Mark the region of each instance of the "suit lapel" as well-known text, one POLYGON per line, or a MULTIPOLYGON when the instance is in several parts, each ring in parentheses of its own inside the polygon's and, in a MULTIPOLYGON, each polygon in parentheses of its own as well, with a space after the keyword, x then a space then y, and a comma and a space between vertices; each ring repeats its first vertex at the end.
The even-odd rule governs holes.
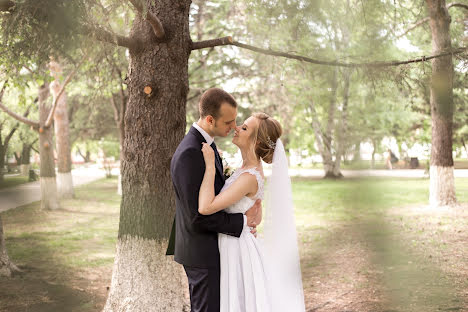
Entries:
MULTIPOLYGON (((207 143, 203 136, 197 129, 192 126, 189 131, 189 133, 191 133, 196 137, 200 144, 200 153, 201 151, 201 144, 204 143, 202 142, 207 143)), ((217 172, 220 176, 224 184, 224 176, 223 171, 222 162, 219 155, 217 155, 216 158, 215 164, 217 171, 217 172)))

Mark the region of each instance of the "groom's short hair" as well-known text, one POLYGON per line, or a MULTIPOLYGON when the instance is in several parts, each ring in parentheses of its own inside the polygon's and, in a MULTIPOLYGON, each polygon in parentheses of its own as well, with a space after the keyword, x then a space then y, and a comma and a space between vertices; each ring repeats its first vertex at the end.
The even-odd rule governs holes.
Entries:
POLYGON ((199 104, 199 109, 200 117, 203 118, 209 115, 213 116, 216 120, 219 116, 220 108, 223 103, 226 103, 230 105, 235 108, 237 107, 237 103, 233 97, 227 92, 219 88, 210 88, 203 93, 200 99, 199 104))

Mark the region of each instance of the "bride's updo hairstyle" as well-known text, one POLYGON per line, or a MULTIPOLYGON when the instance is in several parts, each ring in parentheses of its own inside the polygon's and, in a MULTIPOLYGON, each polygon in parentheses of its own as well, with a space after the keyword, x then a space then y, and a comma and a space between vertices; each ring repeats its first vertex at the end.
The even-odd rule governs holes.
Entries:
POLYGON ((281 137, 283 131, 281 126, 279 122, 268 115, 264 113, 254 113, 252 116, 259 119, 259 124, 256 135, 255 146, 255 151, 256 155, 260 157, 265 163, 271 164, 273 160, 274 149, 277 139, 281 137))

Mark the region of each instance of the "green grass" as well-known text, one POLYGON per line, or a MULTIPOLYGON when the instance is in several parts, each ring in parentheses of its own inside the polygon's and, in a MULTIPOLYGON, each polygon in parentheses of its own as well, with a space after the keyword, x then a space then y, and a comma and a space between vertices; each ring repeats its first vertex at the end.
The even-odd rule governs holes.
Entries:
POLYGON ((28 183, 28 177, 20 176, 5 176, 3 181, 0 182, 0 189, 9 188, 7 187, 12 187, 26 183, 28 183))
POLYGON ((75 199, 61 201, 62 209, 55 211, 41 211, 39 202, 8 211, 3 214, 5 226, 5 233, 10 257, 18 264, 38 263, 46 267, 50 265, 50 258, 59 267, 65 270, 73 270, 79 267, 91 267, 108 265, 113 263, 114 253, 117 237, 120 197, 116 192, 116 178, 107 180, 102 180, 77 188, 75 199))
MULTIPOLYGON (((435 258, 442 253, 464 252, 460 247, 456 248, 447 238, 451 232, 462 233, 467 221, 462 218, 454 220, 446 216, 392 215, 389 224, 388 213, 396 208, 428 204, 429 179, 372 178, 360 179, 327 180, 295 178, 292 182, 297 224, 301 246, 306 291, 311 291, 308 285, 316 285, 311 282, 314 277, 323 281, 338 281, 343 288, 351 284, 357 289, 367 289, 374 279, 388 286, 385 291, 396 298, 395 310, 405 311, 405 304, 415 304, 419 307, 441 307, 444 293, 450 292, 450 298, 457 298, 446 286, 452 282, 447 274, 422 256, 429 250, 435 258), (362 275, 370 278, 354 283, 353 277, 345 269, 353 260, 352 250, 365 246, 372 251, 372 255, 357 254, 359 259, 372 258, 370 266, 353 268, 354 272, 362 269, 362 275), (409 287, 420 291, 417 303, 406 291, 409 287), (427 286, 438 283, 435 288, 427 286), (411 286, 400 286, 401 282, 411 286), (377 276, 375 272, 385 272, 377 276)), ((114 258, 118 229, 120 197, 117 193, 117 178, 100 180, 76 189, 74 199, 61 201, 61 209, 54 211, 42 211, 38 202, 2 213, 8 253, 14 262, 29 271, 24 275, 25 283, 31 284, 34 276, 52 276, 54 282, 71 285, 69 278, 87 271, 110 274, 114 258)), ((461 202, 468 202, 468 178, 456 179, 457 198, 461 202)), ((87 308, 88 301, 83 300, 83 311, 95 311, 87 308)), ((313 288, 312 292, 319 292, 320 288, 313 288)), ((417 311, 434 311, 430 309, 420 309, 417 311)), ((88 281, 83 273, 84 283, 88 281)), ((462 280, 457 285, 464 285, 462 280)))
MULTIPOLYGON (((389 208, 417 204, 428 203, 429 191, 429 179, 376 178, 336 180, 315 180, 298 178, 293 180, 293 196, 296 209, 296 217, 301 224, 305 225, 317 218, 332 221, 345 221, 356 220, 364 215, 368 216, 383 213, 389 208)), ((456 178, 456 185, 457 199, 461 202, 468 202, 468 178, 456 178)))
MULTIPOLYGON (((381 308, 357 308, 352 310, 424 311, 459 310, 463 303, 463 294, 468 284, 463 268, 467 263, 450 255, 458 254, 465 258, 468 251, 463 244, 463 234, 468 224, 468 219, 451 214, 450 210, 434 210, 419 208, 428 205, 429 189, 429 179, 374 178, 337 180, 315 180, 298 178, 293 180, 293 194, 301 251, 303 274, 319 281, 330 280, 332 284, 339 279, 341 287, 363 288, 365 293, 357 294, 354 300, 377 299, 373 292, 380 289, 383 294, 381 308), (357 284, 348 277, 358 271, 362 273, 355 276, 357 281, 364 276, 364 284, 357 284), (364 259, 365 266, 358 267, 364 259)), ((458 201, 466 205, 468 201, 468 178, 457 178, 455 182, 458 201)), ((320 293, 320 289, 309 285, 310 292, 318 294, 324 301, 331 300, 327 291, 320 293)), ((312 306, 320 304, 315 302, 312 306)))

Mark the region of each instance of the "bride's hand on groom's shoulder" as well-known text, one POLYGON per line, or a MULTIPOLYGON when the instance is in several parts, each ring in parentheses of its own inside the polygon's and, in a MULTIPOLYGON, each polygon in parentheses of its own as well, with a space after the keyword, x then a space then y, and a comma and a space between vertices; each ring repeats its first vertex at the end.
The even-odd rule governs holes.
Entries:
POLYGON ((215 156, 214 151, 212 147, 206 143, 202 143, 202 151, 205 162, 207 168, 210 167, 215 167, 215 156))

